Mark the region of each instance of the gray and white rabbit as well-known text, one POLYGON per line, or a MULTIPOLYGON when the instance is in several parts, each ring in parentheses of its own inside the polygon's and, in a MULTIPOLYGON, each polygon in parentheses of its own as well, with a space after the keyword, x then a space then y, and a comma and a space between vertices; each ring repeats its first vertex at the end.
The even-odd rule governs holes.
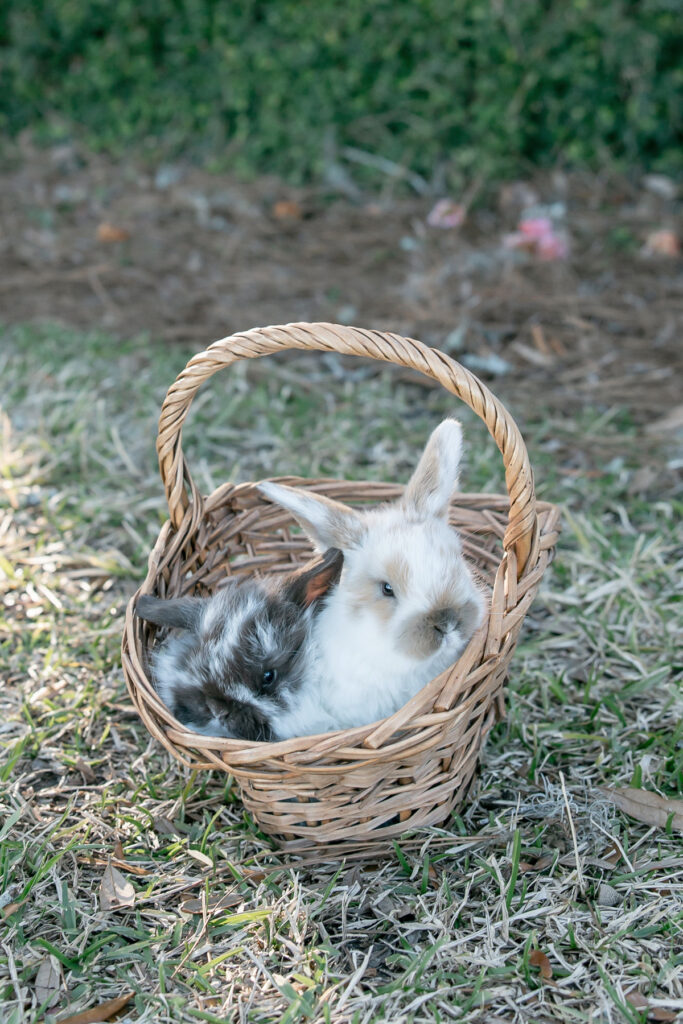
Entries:
POLYGON ((317 651, 319 687, 316 696, 322 717, 326 713, 334 723, 333 728, 349 728, 374 722, 395 712, 423 686, 457 660, 483 618, 485 601, 463 556, 459 536, 448 520, 450 498, 457 484, 463 434, 458 422, 448 418, 433 431, 401 499, 367 511, 350 507, 309 491, 268 481, 258 486, 261 493, 290 512, 320 551, 332 546, 343 550, 344 562, 342 577, 314 622, 313 639, 317 651))
POLYGON ((152 675, 156 690, 175 718, 189 729, 205 735, 268 741, 334 728, 334 722, 321 711, 315 698, 315 671, 311 663, 311 629, 327 595, 340 576, 344 556, 338 549, 330 549, 316 562, 279 579, 231 578, 213 597, 160 600, 151 596, 140 596, 135 609, 139 618, 174 630, 152 653, 152 675))

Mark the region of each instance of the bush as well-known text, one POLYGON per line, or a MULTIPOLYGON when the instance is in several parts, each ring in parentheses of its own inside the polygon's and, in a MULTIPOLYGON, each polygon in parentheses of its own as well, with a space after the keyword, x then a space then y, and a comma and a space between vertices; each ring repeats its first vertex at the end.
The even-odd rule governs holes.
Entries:
POLYGON ((680 62, 679 0, 347 0, 230 0, 6 0, 0 9, 0 124, 13 133, 29 125, 47 138, 59 131, 80 131, 90 143, 116 151, 140 141, 160 157, 182 152, 212 158, 240 173, 275 172, 295 181, 320 179, 331 156, 351 147, 384 157, 429 178, 512 175, 535 165, 632 166, 674 173, 681 168, 683 69, 680 62))

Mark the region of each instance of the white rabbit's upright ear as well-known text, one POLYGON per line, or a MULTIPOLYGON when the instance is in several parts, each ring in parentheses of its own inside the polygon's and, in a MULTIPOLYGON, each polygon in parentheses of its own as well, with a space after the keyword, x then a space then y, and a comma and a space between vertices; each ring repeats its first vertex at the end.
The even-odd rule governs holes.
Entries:
POLYGON ((356 546, 362 537, 364 530, 361 517, 352 509, 340 503, 314 493, 269 481, 258 484, 258 491, 271 501, 280 505, 291 513, 312 541, 323 551, 329 548, 337 548, 343 550, 356 546))
POLYGON ((402 500, 405 507, 416 512, 422 517, 434 517, 447 518, 450 498, 458 483, 458 473, 462 450, 462 428, 456 420, 446 419, 434 429, 426 445, 417 467, 407 485, 402 500))

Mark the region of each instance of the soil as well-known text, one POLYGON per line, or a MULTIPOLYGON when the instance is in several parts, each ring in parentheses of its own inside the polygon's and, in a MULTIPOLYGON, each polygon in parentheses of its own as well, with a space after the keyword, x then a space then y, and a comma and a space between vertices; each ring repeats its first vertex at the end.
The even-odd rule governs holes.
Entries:
POLYGON ((524 410, 540 401, 560 415, 572 415, 584 405, 622 408, 651 434, 677 430, 681 420, 683 261, 680 255, 649 255, 645 239, 656 229, 669 228, 681 237, 681 205, 672 182, 656 179, 637 185, 596 177, 556 174, 537 181, 507 185, 486 202, 477 195, 461 228, 444 230, 426 224, 433 199, 339 198, 319 189, 295 190, 272 178, 246 184, 180 165, 146 169, 61 146, 46 150, 23 149, 0 173, 0 318, 5 324, 44 320, 126 336, 147 335, 204 346, 214 339, 247 327, 301 320, 349 322, 415 336, 468 362, 503 397, 513 395, 524 410), (521 207, 533 199, 563 204, 571 246, 569 259, 551 262, 503 247, 503 236, 516 228, 521 207))

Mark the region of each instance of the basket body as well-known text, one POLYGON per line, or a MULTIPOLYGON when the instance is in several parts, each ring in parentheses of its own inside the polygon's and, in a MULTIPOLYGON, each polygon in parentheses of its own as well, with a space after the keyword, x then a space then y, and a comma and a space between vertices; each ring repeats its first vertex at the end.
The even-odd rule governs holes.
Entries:
MULTIPOLYGON (((340 852, 391 839, 409 829, 442 823, 467 794, 485 735, 503 709, 503 687, 519 630, 555 548, 559 516, 555 506, 534 501, 530 470, 528 482, 507 472, 508 495, 457 495, 451 507, 451 521, 461 535, 465 552, 490 596, 489 615, 457 663, 436 678, 389 719, 354 729, 272 743, 257 743, 202 736, 182 728, 159 699, 148 677, 146 651, 153 642, 154 628, 133 615, 135 596, 128 606, 122 649, 123 670, 131 696, 150 733, 186 765, 229 771, 239 783, 244 804, 264 830, 291 852, 330 845, 340 852), (521 494, 525 500, 519 518, 514 520, 510 512, 521 494)), ((180 447, 180 427, 198 383, 193 378, 191 395, 180 408, 171 389, 164 408, 171 411, 170 443, 165 434, 163 411, 158 446, 171 517, 159 534, 140 593, 154 593, 162 597, 212 593, 225 577, 237 573, 285 573, 312 556, 308 540, 294 530, 287 512, 262 500, 253 483, 223 485, 207 498, 200 495, 193 484, 180 447)), ((349 504, 368 505, 400 496, 402 488, 396 484, 281 478, 281 482, 304 487, 349 504)), ((232 338, 216 344, 231 355, 226 364, 244 354, 232 338)), ((343 338, 354 329, 315 325, 295 325, 293 329, 340 331, 343 338)), ((504 453, 508 470, 509 449, 527 454, 517 433, 504 453)), ((381 358, 407 365, 405 360, 381 354, 381 358)), ((282 346, 307 348, 307 343, 282 346)))

